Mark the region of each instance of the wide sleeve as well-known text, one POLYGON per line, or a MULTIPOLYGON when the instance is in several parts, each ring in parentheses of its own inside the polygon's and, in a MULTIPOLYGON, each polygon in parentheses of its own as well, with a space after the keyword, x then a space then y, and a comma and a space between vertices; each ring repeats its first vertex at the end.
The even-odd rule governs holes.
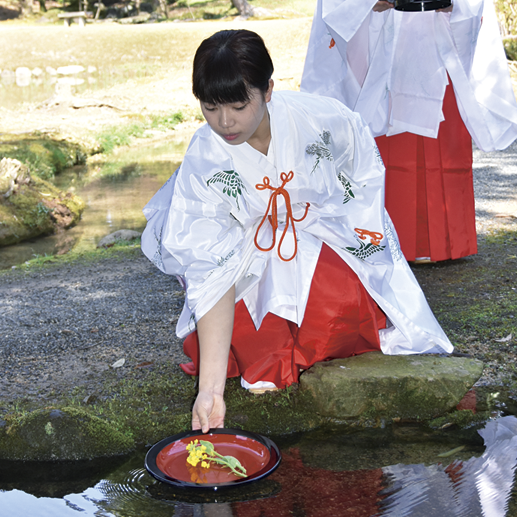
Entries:
POLYGON ((514 141, 517 136, 517 107, 500 34, 494 6, 492 0, 456 0, 451 15, 442 13, 436 25, 436 34, 438 50, 453 84, 460 113, 465 124, 477 146, 484 151, 504 149, 514 141))
POLYGON ((221 151, 207 139, 195 137, 174 180, 169 181, 146 207, 144 211, 149 220, 142 239, 142 250, 165 273, 177 276, 186 290, 185 305, 177 327, 178 336, 183 337, 195 329, 196 322, 213 307, 232 285, 239 284, 239 298, 248 286, 247 275, 254 280, 257 275, 251 275, 253 241, 248 237, 251 231, 233 215, 245 209, 246 202, 244 185, 239 184, 239 176, 229 155, 221 151))
POLYGON ((361 84, 368 67, 368 19, 372 8, 377 0, 318 0, 316 7, 301 84, 301 91, 332 97, 337 99, 353 109, 361 88, 361 84))
POLYGON ((453 6, 453 10, 450 15, 443 13, 439 14, 442 18, 449 19, 450 26, 457 53, 460 60, 467 75, 470 74, 479 33, 482 25, 483 10, 484 0, 454 0, 453 6))
MULTIPOLYGON (((215 304, 243 275, 250 263, 251 251, 245 228, 231 215, 232 205, 230 196, 220 194, 216 188, 212 188, 205 175, 183 175, 178 178, 172 202, 173 209, 169 212, 166 234, 163 241, 163 247, 177 260, 178 270, 174 272, 183 278, 187 291, 185 305, 193 319, 197 321, 211 309, 215 304)), ((193 328, 185 329, 179 323, 178 334, 188 333, 193 328)))

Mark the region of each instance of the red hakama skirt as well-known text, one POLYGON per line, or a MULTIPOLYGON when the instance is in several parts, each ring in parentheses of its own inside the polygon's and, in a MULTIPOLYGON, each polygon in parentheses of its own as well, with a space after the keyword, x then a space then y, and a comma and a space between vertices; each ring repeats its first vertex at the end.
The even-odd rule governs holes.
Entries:
MULTIPOLYGON (((279 389, 298 381, 300 372, 320 361, 353 356, 367 352, 380 350, 379 329, 386 327, 386 317, 368 293, 354 272, 331 248, 323 244, 312 282, 304 318, 301 326, 270 313, 265 316, 257 331, 243 300, 236 303, 234 323, 228 366, 227 377, 242 376, 250 385, 260 381, 273 382, 279 389)), ((188 374, 199 375, 199 347, 197 332, 193 332, 184 340, 184 352, 193 361, 179 366, 188 374)))
POLYGON ((454 259, 477 253, 477 245, 472 168, 472 142, 471 137, 462 120, 457 105, 452 85, 448 84, 442 107, 445 119, 441 122, 437 138, 429 138, 407 132, 389 137, 383 136, 375 138, 386 168, 385 205, 399 236, 402 251, 409 262, 417 258, 428 257, 434 261, 454 259))

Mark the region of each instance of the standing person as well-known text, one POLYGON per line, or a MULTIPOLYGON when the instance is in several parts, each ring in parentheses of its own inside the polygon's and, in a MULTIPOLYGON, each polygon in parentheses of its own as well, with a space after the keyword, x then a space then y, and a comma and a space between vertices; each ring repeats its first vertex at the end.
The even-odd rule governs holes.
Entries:
POLYGON ((333 97, 362 115, 375 137, 386 168, 386 207, 395 225, 405 257, 410 261, 438 261, 463 257, 477 252, 472 165, 472 140, 483 151, 503 150, 517 138, 517 106, 510 79, 492 0, 455 0, 446 11, 400 12, 393 9, 393 4, 383 0, 318 0, 301 86, 302 91, 333 97))
POLYGON ((193 408, 192 428, 207 432, 210 427, 223 427, 225 411, 224 394, 226 378, 241 375, 243 386, 251 390, 281 388, 298 381, 300 371, 320 361, 380 350, 387 354, 409 354, 425 352, 451 352, 453 348, 429 308, 424 296, 401 253, 395 234, 383 205, 384 169, 371 134, 358 116, 336 100, 295 92, 273 92, 273 64, 261 37, 251 31, 220 31, 201 43, 194 58, 193 88, 207 122, 193 137, 180 168, 143 210, 149 222, 142 236, 142 251, 165 273, 177 275, 186 289, 185 304, 176 329, 192 362, 181 367, 189 374, 199 374, 199 392, 193 408))

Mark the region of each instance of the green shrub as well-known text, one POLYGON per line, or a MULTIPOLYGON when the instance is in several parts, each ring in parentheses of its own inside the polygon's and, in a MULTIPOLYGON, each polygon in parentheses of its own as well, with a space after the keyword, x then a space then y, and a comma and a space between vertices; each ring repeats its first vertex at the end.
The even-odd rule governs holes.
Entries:
POLYGON ((503 43, 507 59, 514 61, 517 61, 517 38, 504 38, 503 43))
POLYGON ((154 129, 172 129, 178 124, 184 121, 184 115, 179 111, 171 114, 159 115, 154 115, 150 116, 151 120, 151 127, 154 129))
POLYGON ((32 134, 21 136, 8 136, 0 141, 0 159, 4 157, 16 159, 28 166, 31 173, 43 179, 52 179, 55 175, 60 173, 65 169, 72 166, 85 163, 86 159, 86 154, 82 148, 78 144, 64 140, 53 139, 52 137, 38 134, 32 134))
POLYGON ((146 117, 141 117, 141 121, 119 126, 114 126, 103 131, 97 135, 97 139, 99 146, 99 152, 110 154, 116 147, 130 145, 132 138, 139 138, 143 137, 147 129, 173 129, 176 125, 184 120, 184 116, 180 111, 167 114, 159 115, 150 115, 146 117))
POLYGON ((501 28, 504 32, 503 36, 505 36, 513 34, 517 34, 517 0, 496 0, 495 4, 497 15, 501 28))

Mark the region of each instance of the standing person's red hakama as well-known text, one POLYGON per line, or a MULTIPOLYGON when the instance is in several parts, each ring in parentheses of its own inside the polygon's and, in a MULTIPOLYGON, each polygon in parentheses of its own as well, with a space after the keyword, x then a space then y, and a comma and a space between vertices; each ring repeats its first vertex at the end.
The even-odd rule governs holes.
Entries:
POLYGON ((389 137, 383 136, 377 137, 376 141, 386 168, 385 205, 397 231, 404 256, 410 261, 420 258, 429 258, 433 261, 455 259, 477 253, 477 246, 472 168, 472 139, 461 118, 452 86, 448 84, 442 106, 445 120, 441 123, 437 138, 428 138, 408 132, 389 137))

